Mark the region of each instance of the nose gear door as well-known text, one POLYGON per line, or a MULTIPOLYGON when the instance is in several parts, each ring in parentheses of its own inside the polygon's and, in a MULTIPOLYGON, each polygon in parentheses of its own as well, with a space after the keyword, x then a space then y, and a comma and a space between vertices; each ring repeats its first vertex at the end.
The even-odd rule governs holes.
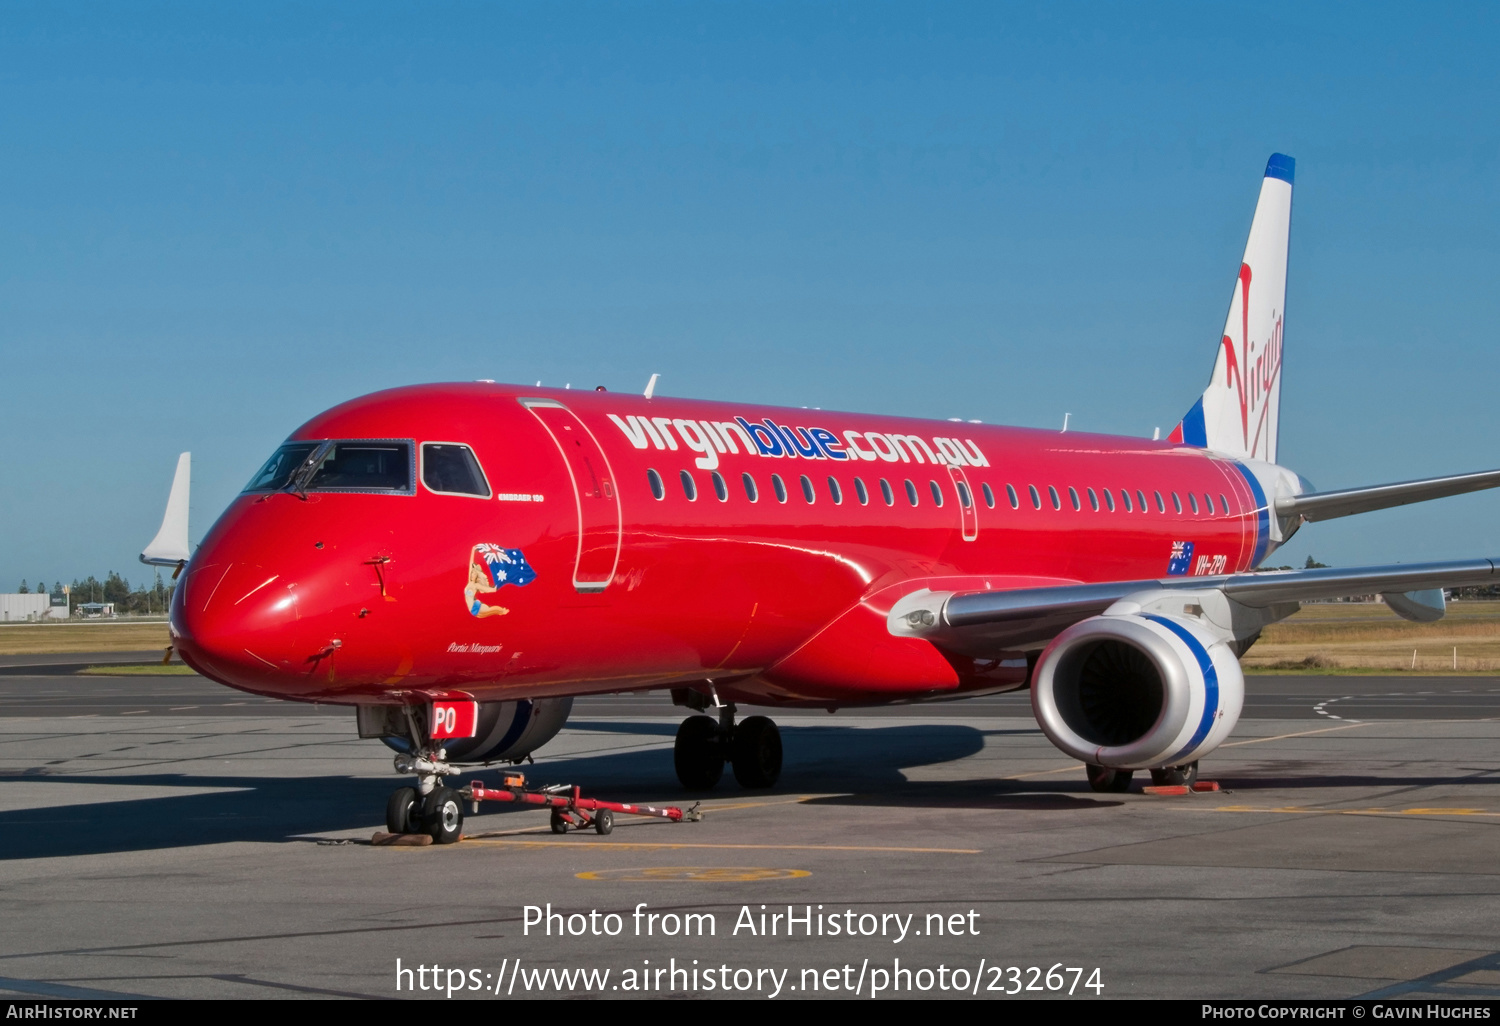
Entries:
POLYGON ((575 590, 585 593, 596 593, 604 590, 612 578, 618 561, 622 538, 622 514, 611 468, 596 438, 571 410, 554 399, 528 398, 519 401, 538 419, 557 445, 571 477, 578 516, 578 549, 573 578, 575 590))

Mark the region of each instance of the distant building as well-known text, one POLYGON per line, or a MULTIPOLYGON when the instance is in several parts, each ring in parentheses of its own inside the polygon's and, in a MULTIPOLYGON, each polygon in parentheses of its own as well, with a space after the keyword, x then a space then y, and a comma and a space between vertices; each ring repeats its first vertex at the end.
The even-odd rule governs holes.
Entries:
POLYGON ((48 619, 67 619, 69 614, 66 597, 59 596, 59 604, 54 605, 52 597, 45 593, 35 594, 0 593, 0 622, 15 622, 38 621, 48 619))
POLYGON ((80 603, 75 607, 78 614, 86 618, 111 618, 115 616, 114 602, 92 602, 90 603, 80 603))

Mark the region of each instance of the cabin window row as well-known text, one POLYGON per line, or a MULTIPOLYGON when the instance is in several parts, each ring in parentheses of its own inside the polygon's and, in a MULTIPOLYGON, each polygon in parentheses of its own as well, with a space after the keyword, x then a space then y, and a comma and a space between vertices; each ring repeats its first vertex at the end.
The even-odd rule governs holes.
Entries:
MULTIPOLYGON (((1151 508, 1144 490, 1119 489, 1117 493, 1107 488, 1095 489, 1089 486, 1085 491, 1089 508, 1093 511, 1149 512, 1151 508)), ((1064 506, 1062 496, 1056 486, 1046 486, 1047 501, 1053 510, 1062 510, 1064 506)), ((1077 489, 1071 486, 1066 488, 1068 503, 1074 511, 1082 511, 1084 503, 1077 489)), ((1036 485, 1027 485, 1026 489, 1032 507, 1037 510, 1043 509, 1043 497, 1036 485)), ((1005 487, 1010 508, 1021 509, 1021 499, 1014 485, 1008 483, 1005 487)), ((1153 491, 1151 503, 1158 513, 1167 513, 1167 502, 1161 491, 1153 491)), ((1216 513, 1214 496, 1205 492, 1202 496, 1202 513, 1212 516, 1216 513)), ((1174 513, 1181 515, 1184 510, 1184 499, 1174 490, 1168 494, 1174 513)), ((1201 512, 1196 493, 1186 492, 1186 507, 1193 516, 1201 512)), ((1229 515, 1229 502, 1222 492, 1218 497, 1217 514, 1229 515)), ((983 488, 988 508, 994 508, 993 496, 987 484, 983 488)))
MULTIPOLYGON (((697 478, 689 470, 680 470, 679 477, 682 494, 690 501, 696 501, 699 495, 697 478)), ((816 485, 808 475, 800 475, 796 482, 796 489, 808 504, 816 503, 819 493, 816 485)), ((776 502, 786 503, 792 492, 783 476, 774 472, 769 479, 776 502)), ((746 472, 740 475, 740 484, 749 502, 759 502, 762 494, 753 474, 746 472)), ((729 501, 729 484, 721 473, 714 471, 709 474, 712 491, 719 501, 729 501)), ((900 483, 901 493, 912 507, 920 506, 922 489, 909 478, 900 483)), ((845 500, 844 487, 836 477, 828 476, 826 480, 826 495, 834 504, 841 505, 845 500)), ((663 477, 654 469, 648 469, 647 476, 652 494, 658 501, 666 498, 666 487, 663 477)), ((886 478, 878 480, 878 494, 887 506, 895 506, 898 493, 886 478)), ((869 505, 872 494, 863 479, 856 476, 853 481, 854 496, 860 505, 869 505)), ((933 504, 941 508, 945 503, 945 492, 936 480, 929 480, 926 485, 933 504)), ((967 487, 961 482, 956 485, 957 498, 966 508, 972 506, 973 499, 967 487)))
MULTIPOLYGON (((1092 511, 1148 511, 1147 500, 1143 491, 1119 490, 1119 505, 1110 489, 1085 488, 1087 499, 1092 511)), ((678 472, 681 489, 686 500, 696 501, 700 492, 695 474, 685 469, 678 472)), ((712 470, 709 476, 714 495, 720 502, 728 502, 730 495, 729 484, 721 473, 712 470)), ((760 501, 760 489, 753 474, 744 471, 740 482, 747 500, 753 503, 760 501)), ((808 505, 817 502, 818 492, 812 479, 806 474, 798 476, 797 486, 808 505)), ((648 469, 647 478, 653 497, 664 501, 667 491, 664 479, 655 469, 648 469)), ((791 493, 781 474, 771 473, 770 481, 775 500, 786 504, 791 493)), ((921 488, 909 478, 901 482, 902 493, 912 508, 921 505, 921 488)), ((834 476, 828 476, 825 481, 828 498, 836 505, 844 503, 844 487, 834 476)), ((879 496, 887 506, 896 506, 897 494, 888 479, 880 478, 878 482, 879 496)), ((854 477, 853 489, 859 505, 869 505, 871 494, 862 478, 854 477)), ((953 482, 958 500, 965 509, 973 506, 975 500, 964 482, 953 482)), ((935 506, 942 507, 945 501, 945 492, 936 480, 928 480, 927 489, 935 506)), ((1063 509, 1062 497, 1056 486, 1047 486, 1047 497, 1053 510, 1063 509)), ((1081 511, 1084 503, 1077 489, 1068 486, 1066 493, 1073 511, 1081 511)), ((1027 485, 1031 505, 1039 511, 1043 508, 1042 494, 1035 485, 1027 485)), ((988 482, 980 488, 986 507, 992 509, 997 505, 995 494, 988 482)), ((1021 502, 1015 487, 1008 483, 1005 487, 1011 509, 1019 509, 1021 502)), ((1197 496, 1187 492, 1187 505, 1194 516, 1200 512, 1197 496)), ((1213 496, 1203 493, 1203 510, 1210 515, 1215 513, 1213 496)), ((1169 492, 1173 507, 1179 515, 1183 510, 1183 502, 1178 493, 1169 492)), ((1153 495, 1158 512, 1165 513, 1166 505, 1162 493, 1154 490, 1153 495)), ((1227 516, 1229 508, 1227 499, 1222 493, 1219 497, 1219 511, 1227 516)))

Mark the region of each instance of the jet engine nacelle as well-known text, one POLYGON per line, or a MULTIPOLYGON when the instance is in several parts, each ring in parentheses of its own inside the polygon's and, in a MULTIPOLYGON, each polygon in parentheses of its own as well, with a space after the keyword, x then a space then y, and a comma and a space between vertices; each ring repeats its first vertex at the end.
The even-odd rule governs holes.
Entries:
POLYGON ((1190 764, 1220 745, 1234 728, 1243 705, 1244 685, 1241 667, 1228 641, 1189 619, 1146 613, 1104 614, 1080 621, 1057 636, 1042 654, 1034 673, 1032 695, 1034 712, 1045 735, 1060 749, 1084 762, 1119 769, 1140 769, 1190 764))
MULTIPOLYGON (((440 743, 447 753, 446 761, 453 763, 482 763, 520 760, 551 740, 563 727, 571 711, 572 697, 479 703, 475 737, 445 739, 440 743)), ((383 741, 397 752, 411 752, 412 744, 397 707, 375 707, 384 711, 384 722, 390 726, 389 731, 381 735, 383 741)))

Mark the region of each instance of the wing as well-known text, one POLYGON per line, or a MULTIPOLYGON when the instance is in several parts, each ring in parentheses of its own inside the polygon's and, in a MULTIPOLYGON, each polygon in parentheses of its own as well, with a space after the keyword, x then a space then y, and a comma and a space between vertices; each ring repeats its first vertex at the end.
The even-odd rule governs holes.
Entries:
POLYGON ((1500 583, 1496 560, 1475 560, 1347 568, 1328 568, 1084 584, 1003 591, 949 592, 922 590, 905 597, 892 608, 887 623, 892 635, 923 638, 954 651, 975 656, 1040 647, 1062 630, 1123 601, 1149 596, 1154 602, 1180 591, 1186 605, 1194 594, 1211 592, 1254 614, 1240 619, 1251 626, 1234 634, 1242 637, 1291 613, 1301 601, 1377 593, 1385 595, 1394 612, 1411 619, 1438 619, 1444 610, 1441 589, 1500 583))

